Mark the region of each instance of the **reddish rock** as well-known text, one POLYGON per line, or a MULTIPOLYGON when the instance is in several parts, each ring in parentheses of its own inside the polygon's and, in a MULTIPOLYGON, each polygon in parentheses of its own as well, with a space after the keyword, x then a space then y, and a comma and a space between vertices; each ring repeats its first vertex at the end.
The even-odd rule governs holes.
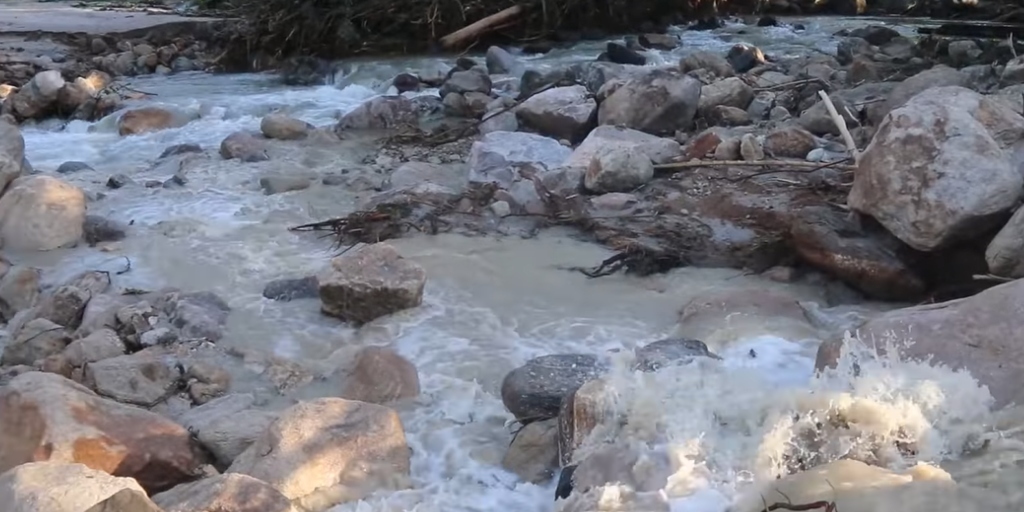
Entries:
POLYGON ((714 153, 718 146, 722 141, 721 137, 716 133, 711 131, 707 131, 691 139, 684 150, 683 162, 694 159, 703 159, 714 153))

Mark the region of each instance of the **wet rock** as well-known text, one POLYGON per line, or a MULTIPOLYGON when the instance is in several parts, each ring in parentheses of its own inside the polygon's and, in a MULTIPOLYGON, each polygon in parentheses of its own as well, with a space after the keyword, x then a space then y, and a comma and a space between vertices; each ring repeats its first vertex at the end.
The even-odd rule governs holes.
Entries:
POLYGON ((757 47, 744 44, 738 44, 733 46, 727 54, 726 59, 737 73, 745 73, 758 66, 766 63, 765 57, 762 51, 757 47))
POLYGON ((899 242, 886 233, 872 233, 849 221, 843 214, 824 207, 805 209, 797 216, 791 229, 792 242, 797 253, 807 263, 841 280, 871 298, 898 301, 919 299, 925 290, 925 284, 908 265, 897 256, 901 248, 899 242))
POLYGON ((863 153, 849 198, 849 205, 856 210, 871 215, 896 236, 915 249, 927 251, 961 240, 969 239, 989 228, 1011 209, 1020 197, 1024 180, 1005 148, 1024 137, 1024 117, 1000 107, 999 103, 962 87, 943 87, 929 89, 910 100, 906 105, 891 112, 879 128, 872 142, 863 153))
POLYGON ((114 494, 85 511, 86 512, 165 512, 149 499, 144 491, 129 489, 123 489, 114 494))
POLYGON ((86 215, 83 225, 83 239, 91 246, 104 242, 108 242, 122 240, 126 237, 126 226, 119 222, 97 215, 86 215))
POLYGON ((77 329, 80 324, 84 310, 92 295, 91 291, 71 285, 66 285, 58 288, 41 301, 37 309, 37 318, 43 318, 71 330, 77 329))
POLYGON ((635 148, 618 148, 614 150, 601 153, 593 158, 584 176, 584 185, 587 190, 598 193, 619 192, 629 192, 645 184, 654 177, 654 168, 650 158, 640 150, 635 148))
POLYGON ((619 43, 613 42, 608 42, 606 46, 605 54, 609 62, 620 64, 635 65, 642 66, 646 64, 647 58, 643 55, 619 43))
POLYGON ((556 87, 537 94, 522 102, 515 111, 520 124, 540 134, 558 139, 564 139, 574 142, 581 141, 596 123, 597 103, 583 86, 576 85, 567 87, 556 87))
POLYGON ((730 106, 720 105, 714 107, 707 113, 706 117, 711 123, 718 126, 729 127, 742 126, 751 124, 751 117, 746 110, 730 106))
POLYGON ((236 459, 226 472, 247 475, 266 482, 296 504, 307 509, 324 510, 337 504, 360 499, 378 490, 402 488, 409 484, 410 452, 398 414, 387 407, 336 398, 322 398, 300 403, 284 411, 250 447, 236 459), (316 453, 317 457, 309 458, 308 453, 316 453))
POLYGON ((46 319, 39 318, 29 321, 3 349, 0 364, 7 366, 22 365, 32 365, 48 357, 59 354, 64 351, 71 339, 62 326, 46 319))
POLYGON ((392 80, 392 86, 394 86, 399 94, 407 92, 414 92, 419 90, 421 84, 420 80, 417 76, 407 73, 401 73, 392 80))
POLYGON ((670 338, 653 342, 635 350, 636 363, 635 368, 641 371, 648 372, 657 371, 668 366, 684 365, 691 362, 698 357, 707 357, 720 360, 720 357, 710 352, 706 344, 699 340, 684 338, 670 338))
POLYGON ((519 420, 533 421, 557 417, 563 400, 586 382, 600 376, 606 369, 594 356, 578 354, 560 354, 537 357, 512 371, 504 378, 501 388, 502 400, 506 408, 519 420))
POLYGON ((307 122, 278 113, 266 115, 261 121, 260 129, 263 135, 270 139, 287 140, 299 140, 308 137, 310 131, 315 130, 314 126, 307 122))
POLYGON ((106 187, 113 189, 119 189, 129 184, 133 183, 133 180, 125 174, 117 174, 109 177, 106 183, 106 187))
POLYGON ((165 512, 187 512, 206 511, 229 512, 293 512, 292 504, 285 496, 266 483, 251 477, 239 474, 224 474, 201 480, 197 482, 180 485, 170 490, 153 496, 153 500, 165 512))
POLYGON ((225 138, 221 143, 219 153, 224 159, 237 159, 247 163, 270 160, 265 143, 248 132, 241 131, 233 133, 225 138))
POLYGON ((929 88, 954 86, 969 87, 968 77, 955 69, 943 65, 939 65, 921 72, 899 83, 887 96, 887 100, 876 108, 867 110, 871 123, 879 124, 889 112, 906 104, 910 99, 929 88))
MULTIPOLYGON (((199 361, 192 363, 183 377, 189 381, 188 391, 193 402, 200 405, 208 402, 227 393, 231 385, 231 376, 227 370, 209 362, 199 361)), ((154 333, 159 330, 149 332, 154 333)))
POLYGON ((765 156, 762 144, 757 136, 748 133, 743 135, 740 139, 740 153, 743 160, 750 161, 756 161, 763 160, 765 156))
POLYGON ((564 466, 576 461, 576 451, 598 426, 616 419, 617 413, 611 388, 605 379, 596 378, 588 380, 564 398, 561 404, 558 416, 557 440, 559 463, 564 466))
POLYGON ((415 263, 402 257, 391 245, 384 243, 367 245, 331 260, 330 267, 318 277, 322 313, 359 325, 407 309, 418 307, 421 303, 426 279, 426 271, 415 263))
POLYGON ((68 161, 61 164, 55 171, 59 174, 69 174, 89 170, 93 170, 93 168, 87 164, 83 162, 75 161, 68 161))
POLYGON ((641 34, 638 39, 639 44, 645 48, 661 50, 672 50, 678 47, 679 43, 679 39, 673 35, 652 33, 650 34, 641 34))
POLYGON ((692 126, 701 96, 701 82, 678 71, 663 69, 655 69, 625 82, 601 103, 598 112, 598 124, 603 125, 616 125, 657 135, 673 133, 678 130, 687 130, 692 126))
POLYGON ((69 363, 75 367, 81 367, 88 363, 92 363, 124 355, 126 348, 114 330, 103 328, 95 331, 84 337, 70 343, 63 352, 69 363))
POLYGON ((182 376, 176 359, 161 347, 154 347, 132 354, 106 359, 88 364, 85 368, 85 383, 100 395, 123 403, 149 407, 156 405, 178 390, 182 376))
POLYGON ((719 77, 727 78, 735 75, 735 71, 729 61, 717 53, 704 50, 699 50, 690 53, 683 57, 680 63, 680 68, 682 72, 686 73, 697 70, 706 70, 719 77))
POLYGON ((4 190, 8 185, 22 174, 23 168, 22 164, 25 160, 25 149, 23 137, 18 127, 0 117, 0 193, 4 190))
POLYGON ((253 408, 254 396, 247 394, 230 394, 213 400, 189 410, 178 419, 216 459, 219 464, 227 467, 259 437, 276 417, 274 413, 253 408))
MULTIPOLYGON (((9 512, 94 512, 103 511, 102 507, 94 511, 93 507, 107 500, 113 495, 123 491, 140 493, 145 498, 145 492, 134 479, 112 476, 102 471, 91 469, 83 464, 55 462, 29 462, 0 475, 0 498, 5 504, 5 510, 9 512)), ((106 512, 138 512, 133 510, 110 509, 106 512)))
POLYGON ((316 276, 307 276, 307 277, 292 279, 280 279, 269 282, 264 288, 262 296, 268 299, 280 301, 289 301, 297 299, 310 299, 319 297, 319 283, 316 276))
POLYGON ((308 188, 312 185, 312 179, 306 176, 277 174, 260 177, 259 184, 265 195, 272 195, 295 191, 304 190, 308 188))
POLYGON ((0 391, 0 446, 5 447, 0 471, 34 460, 73 461, 116 476, 133 477, 147 492, 158 492, 193 478, 194 472, 205 460, 192 443, 189 434, 185 429, 158 415, 141 409, 102 399, 84 387, 55 374, 35 372, 18 376, 0 391))
POLYGON ((871 25, 864 27, 860 27, 851 31, 850 34, 851 37, 860 38, 872 45, 879 46, 885 45, 895 38, 900 37, 900 33, 890 27, 882 25, 871 25))
POLYGON ((754 90, 739 77, 731 77, 703 86, 700 93, 699 110, 703 115, 707 115, 714 107, 722 105, 746 110, 754 96, 754 90))
POLYGON ((192 153, 202 153, 202 148, 198 144, 188 143, 180 144, 169 146, 157 157, 161 159, 174 156, 192 153))
POLYGON ((86 197, 81 189, 53 177, 41 175, 31 175, 14 180, 5 194, 0 199, 0 243, 6 249, 33 251, 45 251, 74 245, 81 238, 85 219, 86 197))
POLYGON ((786 339, 804 339, 818 336, 817 331, 808 323, 803 310, 794 297, 783 293, 751 288, 727 290, 704 294, 689 301, 680 311, 677 333, 680 337, 702 340, 713 346, 753 337, 764 334, 782 337, 786 339))
POLYGON ((18 90, 10 99, 12 109, 16 115, 23 119, 31 119, 43 117, 55 106, 60 90, 64 87, 65 82, 59 70, 47 70, 37 74, 27 83, 18 90))
POLYGON ((118 133, 122 136, 136 135, 184 126, 190 119, 182 114, 158 107, 141 107, 123 113, 118 120, 118 133))
POLYGON ((777 158, 805 158, 809 152, 818 147, 818 142, 814 135, 799 126, 790 125, 780 127, 773 130, 766 135, 764 143, 765 153, 777 158))
POLYGON ((417 125, 419 120, 419 114, 415 103, 409 99, 402 96, 382 96, 371 99, 343 116, 335 126, 333 131, 340 136, 347 130, 358 129, 391 129, 405 125, 417 125))
POLYGON ((501 463, 504 468, 514 473, 524 481, 539 484, 549 481, 553 476, 558 467, 557 419, 542 420, 526 424, 515 435, 501 463))
POLYGON ((509 74, 514 76, 521 75, 525 70, 524 64, 503 48, 496 46, 492 46, 487 49, 485 57, 485 62, 489 74, 509 74))
POLYGON ((40 283, 40 270, 32 267, 22 266, 12 266, 0 280, 0 313, 6 321, 11 321, 17 313, 33 307, 37 302, 41 294, 40 283))
POLYGON ((490 78, 484 70, 479 68, 474 68, 462 71, 457 71, 451 74, 439 89, 439 93, 442 98, 448 94, 453 93, 463 94, 471 92, 477 92, 489 95, 491 93, 492 83, 490 78))
POLYGON ((180 331, 183 337, 194 339, 203 339, 215 342, 223 338, 223 329, 231 309, 223 299, 211 292, 197 292, 187 293, 173 292, 163 297, 163 303, 159 307, 167 316, 172 325, 180 331))
POLYGON ((515 180, 512 167, 519 165, 531 165, 546 169, 553 169, 562 165, 571 154, 571 150, 553 139, 533 134, 518 132, 491 132, 472 144, 469 160, 471 182, 496 182, 507 187, 515 180))
POLYGON ((418 397, 420 391, 420 382, 415 365, 390 348, 373 346, 360 349, 343 380, 340 398, 378 404, 386 404, 394 401, 418 397))

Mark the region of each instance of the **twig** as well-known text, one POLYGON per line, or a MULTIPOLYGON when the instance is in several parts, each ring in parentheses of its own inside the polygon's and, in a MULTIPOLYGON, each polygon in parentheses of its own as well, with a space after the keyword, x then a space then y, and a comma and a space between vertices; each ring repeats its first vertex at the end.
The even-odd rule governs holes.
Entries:
POLYGON ((827 87, 830 85, 820 78, 808 78, 775 84, 763 87, 757 87, 753 89, 756 92, 772 91, 794 87, 798 87, 815 83, 819 83, 827 87))
POLYGON ((826 512, 837 512, 837 510, 835 502, 822 500, 820 501, 804 504, 775 503, 766 507, 764 511, 769 512, 777 510, 782 510, 798 512, 822 509, 826 512))
MULTIPOLYGON (((116 275, 122 275, 128 273, 132 268, 132 264, 130 259, 126 256, 123 257, 126 261, 126 266, 125 268, 121 270, 116 272, 116 275)), ((109 280, 109 275, 108 278, 109 280)))
MULTIPOLYGON (((757 161, 739 160, 692 160, 685 162, 677 162, 655 165, 655 170, 679 169, 707 167, 727 167, 731 166, 742 167, 754 167, 785 166, 795 170, 806 169, 812 169, 816 170, 821 168, 828 167, 838 168, 844 170, 854 170, 856 166, 840 164, 847 160, 841 160, 823 165, 818 162, 811 162, 796 160, 761 160, 757 161)), ((787 172, 785 171, 772 171, 775 172, 787 172)))
POLYGON ((856 165, 859 161, 859 153, 853 138, 849 131, 845 121, 838 113, 828 94, 823 91, 819 91, 818 93, 825 105, 832 119, 843 138, 847 148, 856 165))

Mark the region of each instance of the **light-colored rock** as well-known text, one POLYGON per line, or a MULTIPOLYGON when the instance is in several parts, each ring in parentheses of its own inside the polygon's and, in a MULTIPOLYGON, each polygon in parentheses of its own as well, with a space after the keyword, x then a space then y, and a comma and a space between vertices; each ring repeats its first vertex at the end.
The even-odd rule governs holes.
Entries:
POLYGON ((743 160, 750 161, 756 161, 763 160, 765 156, 761 141, 759 140, 757 136, 748 133, 743 135, 740 139, 740 153, 743 160))
POLYGON ((728 106, 746 110, 754 97, 754 90, 739 77, 732 77, 702 86, 701 90, 698 109, 703 115, 707 115, 715 106, 728 106))
POLYGON ((47 70, 37 74, 26 84, 15 93, 11 99, 11 105, 15 113, 23 119, 30 119, 39 117, 46 114, 56 103, 59 93, 65 82, 59 70, 47 70))
POLYGON ((284 411, 281 415, 253 445, 236 459, 227 472, 244 474, 266 482, 297 504, 313 511, 323 511, 337 504, 359 499, 377 490, 407 487, 410 468, 410 452, 398 414, 387 407, 336 398, 322 398, 300 403, 284 411))
POLYGON ((13 181, 22 174, 22 163, 25 159, 25 146, 23 137, 18 127, 0 117, 0 194, 13 181))
POLYGON ((118 133, 123 136, 137 135, 184 126, 192 119, 182 113, 161 107, 150 106, 126 111, 118 119, 118 133))
POLYGON ((88 509, 84 512, 165 512, 150 500, 144 491, 131 489, 122 489, 108 498, 88 509))
POLYGON ((397 189, 410 188, 423 183, 431 183, 457 190, 463 190, 467 182, 467 175, 463 166, 454 164, 437 164, 414 161, 404 163, 394 170, 389 178, 390 187, 397 189))
POLYGON ((80 367, 86 364, 116 357, 125 354, 125 346, 114 330, 103 328, 95 331, 83 338, 73 341, 66 347, 64 354, 70 364, 75 367, 80 367))
POLYGON ((0 364, 7 365, 33 365, 38 361, 59 354, 64 351, 70 340, 64 328, 46 319, 39 318, 27 322, 17 333, 15 337, 4 349, 0 360, 0 364))
POLYGON ((613 151, 603 152, 593 158, 584 176, 584 185, 587 190, 598 193, 619 192, 630 192, 653 179, 654 173, 653 164, 648 156, 640 150, 633 148, 621 148, 613 151))
POLYGON ((308 189, 312 184, 311 177, 300 175, 286 174, 272 174, 260 178, 259 184, 265 195, 272 195, 308 189))
POLYGON ((413 261, 403 258, 394 247, 385 242, 367 245, 331 260, 330 267, 318 276, 322 313, 358 324, 364 324, 377 318, 421 305, 426 278, 426 271, 413 261))
POLYGON ((550 480, 558 464, 557 419, 548 419, 527 424, 517 432, 502 461, 502 467, 514 473, 525 481, 539 484, 550 480))
POLYGON ((219 151, 220 155, 225 159, 238 159, 244 162, 257 162, 269 160, 265 143, 248 132, 241 131, 233 133, 225 138, 221 143, 219 151))
POLYGON ((1010 219, 997 234, 989 244, 985 254, 987 264, 990 272, 998 276, 1013 278, 1024 278, 1024 208, 1018 208, 1010 219))
POLYGON ((0 280, 0 313, 6 321, 11 321, 17 313, 33 307, 37 302, 41 294, 40 284, 41 272, 38 268, 17 265, 10 268, 0 280))
POLYGON ((5 512, 87 512, 95 505, 102 502, 122 490, 129 490, 145 494, 143 488, 132 478, 116 477, 81 464, 54 462, 31 462, 19 466, 0 475, 0 502, 5 512))
POLYGON ((343 380, 340 398, 378 404, 385 404, 398 400, 414 398, 420 394, 420 385, 418 373, 415 365, 393 350, 385 347, 370 346, 360 349, 343 380))
POLYGON ((886 114, 906 104, 910 99, 929 88, 954 86, 969 87, 969 77, 955 69, 942 65, 938 65, 915 75, 899 83, 887 96, 887 100, 877 108, 868 110, 870 120, 877 125, 881 122, 886 114))
POLYGON ((617 420, 612 389, 606 379, 597 378, 588 381, 574 390, 562 402, 557 419, 557 452, 560 464, 564 466, 578 461, 577 450, 584 444, 599 425, 617 420))
POLYGON ((656 69, 636 77, 631 78, 620 86, 600 104, 598 114, 598 124, 622 126, 657 135, 673 133, 677 130, 691 129, 701 96, 701 82, 680 72, 666 69, 656 69))
POLYGON ((482 137, 472 145, 469 158, 469 181, 480 183, 496 182, 506 188, 519 179, 513 167, 522 166, 532 166, 541 172, 559 167, 570 157, 571 150, 553 139, 534 134, 518 132, 491 132, 482 137))
POLYGON ((75 245, 82 236, 86 212, 86 196, 80 188, 53 177, 42 175, 20 177, 13 181, 7 191, 0 199, 0 245, 7 250, 44 251, 75 245))
POLYGON ((266 483, 246 475, 229 473, 178 486, 170 490, 153 496, 153 501, 167 512, 296 512, 288 498, 266 483))
POLYGON ((340 137, 346 130, 359 129, 390 129, 405 125, 417 125, 419 117, 415 103, 411 100, 402 96, 380 96, 367 101, 343 116, 335 126, 334 130, 340 137))
POLYGON ((735 75, 735 71, 726 58, 718 53, 704 50, 699 50, 688 54, 680 60, 680 70, 685 73, 692 71, 704 69, 720 77, 731 77, 735 75))
POLYGON ((643 153, 655 164, 664 164, 679 156, 681 152, 680 144, 673 139, 659 137, 636 130, 615 126, 603 125, 594 129, 587 137, 572 153, 564 163, 565 167, 574 167, 584 169, 588 168, 594 157, 622 149, 634 149, 643 153))
POLYGON ((178 422, 194 433, 199 442, 211 452, 220 464, 229 465, 259 437, 276 417, 274 413, 253 408, 255 400, 252 394, 229 394, 191 409, 178 418, 178 422))
POLYGON ((941 87, 927 90, 887 116, 862 156, 848 201, 852 208, 872 216, 897 237, 918 250, 927 251, 970 238, 992 227, 996 217, 1009 211, 1021 196, 1024 179, 1007 149, 1024 136, 1024 116, 1000 107, 999 103, 962 87, 941 87))
POLYGON ((307 122, 278 113, 266 115, 261 121, 261 131, 263 135, 271 139, 288 140, 297 140, 306 138, 315 127, 307 122))
POLYGON ((597 103, 585 87, 578 85, 552 88, 537 94, 522 102, 515 110, 520 124, 545 136, 572 141, 581 140, 596 122, 597 103))
POLYGON ((478 68, 474 68, 468 70, 456 71, 448 77, 439 89, 440 96, 443 97, 450 93, 454 93, 463 94, 472 92, 476 92, 484 94, 490 94, 493 85, 491 79, 485 70, 478 68))
POLYGON ((105 359, 88 364, 85 368, 85 383, 102 396, 126 403, 148 407, 155 405, 177 388, 178 382, 182 376, 176 367, 177 360, 171 356, 161 347, 154 347, 131 354, 105 359))
POLYGON ((77 463, 118 476, 132 477, 149 492, 160 492, 192 478, 196 469, 206 461, 192 443, 189 433, 182 427, 154 413, 100 398, 83 386, 52 373, 32 372, 17 376, 4 388, 0 389, 0 472, 26 462, 46 460, 69 463, 77 463))

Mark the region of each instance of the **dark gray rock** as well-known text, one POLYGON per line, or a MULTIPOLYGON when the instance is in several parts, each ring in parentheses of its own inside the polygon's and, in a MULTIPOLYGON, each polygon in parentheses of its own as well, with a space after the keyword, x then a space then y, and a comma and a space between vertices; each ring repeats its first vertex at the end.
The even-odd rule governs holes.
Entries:
POLYGON ((98 243, 105 242, 123 240, 126 236, 126 227, 120 223, 98 215, 86 215, 83 227, 83 236, 86 242, 90 245, 94 245, 98 243))
POLYGON ((710 352, 705 343, 699 340, 683 338, 670 338, 653 342, 635 350, 636 362, 634 368, 646 372, 656 371, 667 366, 682 365, 687 364, 697 357, 708 357, 716 359, 722 358, 710 352))
POLYGON ((534 421, 553 418, 558 416, 563 399, 571 395, 581 386, 588 381, 598 377, 607 370, 607 366, 599 361, 596 356, 579 354, 558 354, 538 357, 530 360, 524 365, 510 372, 503 380, 501 390, 502 400, 507 409, 520 421, 534 421))
POLYGON ((180 144, 167 147, 158 158, 164 158, 172 156, 190 153, 197 153, 202 152, 202 148, 196 144, 186 143, 188 144, 180 144))
POLYGON ((609 62, 620 64, 645 65, 647 61, 646 57, 638 52, 628 48, 624 45, 610 41, 607 45, 605 54, 609 62))
POLYGON ((68 161, 61 164, 55 171, 59 174, 67 174, 74 173, 87 170, 93 170, 93 168, 87 164, 83 162, 77 161, 68 161))
POLYGON ((117 174, 109 177, 106 186, 112 189, 118 189, 123 187, 133 182, 131 178, 124 174, 117 174))
POLYGON ((289 301, 297 299, 308 299, 319 298, 319 284, 317 276, 307 276, 307 277, 291 279, 280 279, 269 282, 265 287, 262 293, 263 297, 273 300, 282 301, 289 301))

